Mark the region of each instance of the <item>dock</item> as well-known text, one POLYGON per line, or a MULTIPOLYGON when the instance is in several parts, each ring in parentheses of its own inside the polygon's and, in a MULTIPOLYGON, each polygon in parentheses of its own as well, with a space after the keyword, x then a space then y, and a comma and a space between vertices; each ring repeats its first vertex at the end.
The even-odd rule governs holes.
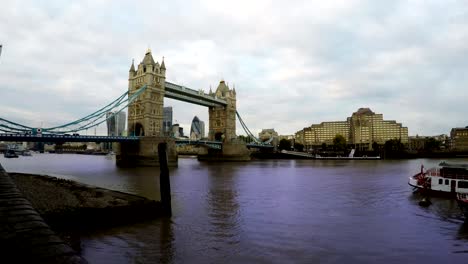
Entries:
POLYGON ((348 156, 334 156, 328 157, 330 156, 324 156, 316 155, 304 152, 290 151, 282 150, 281 153, 299 158, 306 159, 328 160, 379 160, 382 158, 379 156, 373 156, 367 157, 369 156, 356 157, 354 156, 355 150, 354 152, 354 148, 348 156))

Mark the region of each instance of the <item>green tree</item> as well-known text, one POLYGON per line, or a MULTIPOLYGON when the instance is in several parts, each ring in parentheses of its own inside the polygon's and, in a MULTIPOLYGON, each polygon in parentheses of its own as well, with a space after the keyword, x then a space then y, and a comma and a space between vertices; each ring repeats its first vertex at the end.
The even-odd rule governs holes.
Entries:
POLYGON ((302 152, 304 148, 304 145, 300 143, 295 143, 294 145, 294 149, 298 151, 302 152))
POLYGON ((343 135, 338 134, 334 137, 333 141, 334 147, 338 150, 344 150, 346 147, 346 140, 343 135))
POLYGON ((440 148, 441 142, 433 138, 428 138, 425 140, 425 144, 424 147, 426 151, 428 151, 439 150, 440 148))
POLYGON ((281 150, 290 150, 291 148, 291 142, 289 140, 285 139, 281 139, 279 143, 279 147, 277 147, 281 150))
POLYGON ((389 158, 395 157, 393 158, 403 157, 404 155, 404 146, 401 142, 400 139, 393 139, 386 141, 384 147, 385 153, 385 157, 391 157, 389 158))
POLYGON ((385 149, 386 151, 395 152, 403 151, 404 150, 404 146, 401 142, 400 139, 392 139, 385 142, 385 149))
POLYGON ((321 148, 323 151, 327 149, 327 145, 324 141, 324 143, 322 143, 321 148))
POLYGON ((372 144, 372 148, 375 152, 376 151, 379 149, 379 144, 378 143, 374 141, 372 144))

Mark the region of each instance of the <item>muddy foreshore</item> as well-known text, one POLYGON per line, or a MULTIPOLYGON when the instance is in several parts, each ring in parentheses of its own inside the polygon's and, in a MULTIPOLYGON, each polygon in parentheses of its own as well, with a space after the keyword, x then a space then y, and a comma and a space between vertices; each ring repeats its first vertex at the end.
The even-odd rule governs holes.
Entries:
POLYGON ((83 184, 70 180, 62 179, 45 175, 40 175, 17 173, 12 172, 8 173, 18 188, 51 227, 55 230, 85 230, 97 228, 110 227, 154 218, 163 215, 161 203, 136 195, 120 192, 83 184))

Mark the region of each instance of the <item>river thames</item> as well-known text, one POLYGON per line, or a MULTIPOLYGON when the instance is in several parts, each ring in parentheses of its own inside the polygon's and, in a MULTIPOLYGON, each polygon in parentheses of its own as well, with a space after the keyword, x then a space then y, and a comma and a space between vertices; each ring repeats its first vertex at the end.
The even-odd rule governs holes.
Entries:
MULTIPOLYGON (((173 218, 161 219, 89 233, 81 235, 81 254, 91 263, 348 263, 466 263, 468 259, 468 227, 455 201, 441 198, 432 198, 433 205, 427 208, 418 206, 419 196, 413 194, 407 178, 419 171, 421 163, 427 168, 438 164, 439 160, 382 160, 378 161, 264 160, 239 163, 203 163, 189 157, 179 159, 179 167, 170 170, 172 194, 173 218)), ((66 154, 36 154, 32 157, 21 157, 17 159, 0 158, 0 162, 7 171, 52 175, 106 188, 133 193, 153 199, 159 200, 159 168, 137 168, 123 169, 115 167, 115 161, 110 157, 66 154)), ((457 159, 456 162, 468 162, 468 159, 457 159)))

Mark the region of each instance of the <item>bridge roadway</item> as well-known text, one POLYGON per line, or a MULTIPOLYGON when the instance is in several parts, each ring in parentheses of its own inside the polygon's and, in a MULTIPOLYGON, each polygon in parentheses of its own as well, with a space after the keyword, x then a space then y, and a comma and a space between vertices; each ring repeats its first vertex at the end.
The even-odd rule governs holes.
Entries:
MULTIPOLYGON (((176 141, 176 145, 206 145, 212 148, 219 149, 223 148, 222 147, 222 142, 218 141, 197 140, 182 139, 177 139, 176 141)), ((263 144, 249 143, 245 145, 249 148, 273 148, 273 146, 269 144, 263 144)))
POLYGON ((21 142, 51 142, 55 143, 60 142, 126 142, 137 141, 140 139, 135 136, 85 136, 80 135, 78 136, 68 135, 46 134, 39 135, 21 134, 10 134, 0 133, 0 141, 21 142))
MULTIPOLYGON (((84 136, 80 135, 78 136, 68 135, 46 134, 39 135, 21 134, 12 134, 0 133, 0 141, 11 142, 50 142, 54 143, 63 142, 126 142, 139 141, 139 137, 135 136, 84 136)), ((175 141, 177 145, 207 145, 213 148, 221 149, 222 142, 218 141, 198 140, 180 139, 176 139, 175 141)), ((248 143, 246 147, 255 148, 272 148, 273 146, 268 144, 264 144, 248 143)))

